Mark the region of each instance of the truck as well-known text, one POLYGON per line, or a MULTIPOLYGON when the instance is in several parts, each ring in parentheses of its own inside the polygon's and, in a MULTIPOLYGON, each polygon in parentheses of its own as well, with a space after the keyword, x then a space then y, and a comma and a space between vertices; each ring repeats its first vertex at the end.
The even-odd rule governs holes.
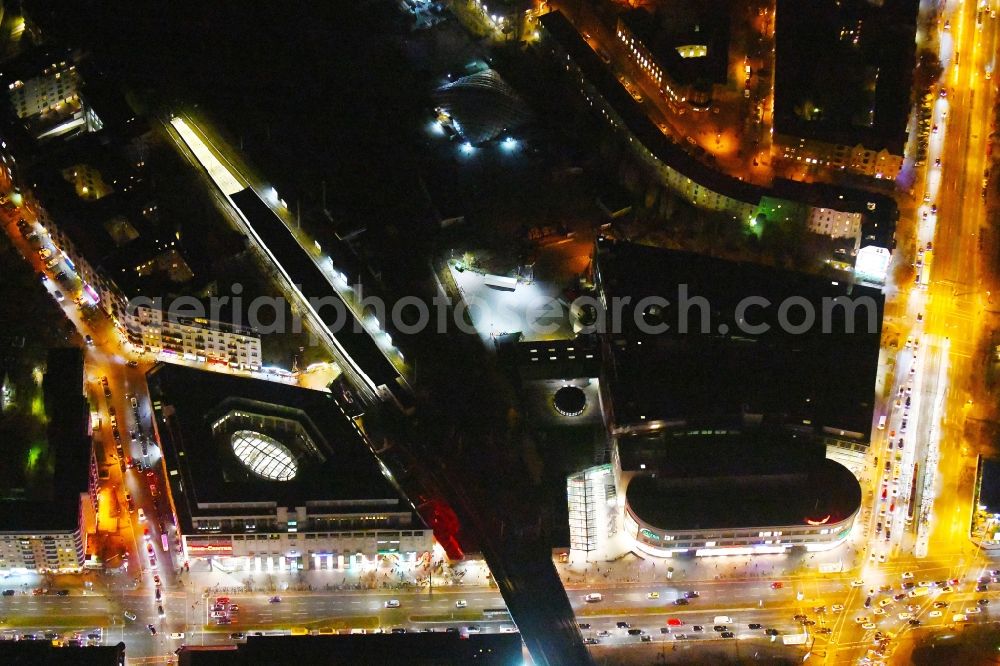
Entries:
POLYGON ((920 288, 926 290, 929 284, 931 267, 933 256, 933 250, 926 250, 923 255, 923 264, 921 268, 919 277, 920 281, 920 288))

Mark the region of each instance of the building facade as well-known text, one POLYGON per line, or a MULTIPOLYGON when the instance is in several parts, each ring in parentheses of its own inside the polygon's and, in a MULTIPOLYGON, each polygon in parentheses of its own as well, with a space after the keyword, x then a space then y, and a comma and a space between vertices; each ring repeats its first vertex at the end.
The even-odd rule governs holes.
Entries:
POLYGON ((775 132, 771 150, 772 158, 867 176, 877 179, 895 180, 901 172, 904 158, 903 154, 894 154, 886 148, 876 150, 860 144, 850 145, 843 145, 812 139, 787 135, 775 132))
POLYGON ((262 366, 261 338, 253 329, 197 317, 173 317, 154 307, 130 304, 125 308, 124 329, 128 341, 138 350, 165 356, 181 357, 187 360, 226 365, 233 368, 258 371, 262 366))
MULTIPOLYGON (((11 532, 0 531, 0 570, 22 570, 42 572, 76 572, 82 570, 86 551, 86 530, 81 527, 71 531, 11 532)), ((81 506, 89 501, 86 495, 81 495, 81 506)), ((81 525, 84 513, 81 509, 81 525)))
POLYGON ((58 111, 67 105, 80 105, 79 93, 80 81, 74 64, 64 60, 46 67, 38 76, 25 80, 16 80, 8 84, 11 103, 18 117, 24 119, 49 111, 58 111))

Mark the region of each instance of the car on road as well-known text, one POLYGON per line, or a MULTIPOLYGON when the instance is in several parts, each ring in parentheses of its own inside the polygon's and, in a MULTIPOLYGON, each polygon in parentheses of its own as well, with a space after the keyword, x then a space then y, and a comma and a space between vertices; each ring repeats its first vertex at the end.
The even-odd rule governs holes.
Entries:
POLYGON ((775 590, 780 589, 783 587, 783 583, 779 581, 774 581, 776 582, 772 582, 770 587, 775 590))
POLYGON ((652 592, 647 593, 647 599, 653 600, 658 599, 659 599, 659 592, 654 591, 652 592))
POLYGON ((704 630, 703 626, 701 625, 693 625, 691 629, 695 632, 703 632, 704 630))
POLYGON ((637 635, 643 635, 644 633, 645 632, 641 629, 637 628, 630 628, 627 630, 627 634, 630 635, 636 636, 637 635))
POLYGON ((863 587, 864 585, 864 581, 860 579, 858 579, 851 582, 851 587, 863 587))
POLYGON ((879 606, 884 608, 884 607, 892 604, 894 602, 890 599, 886 598, 879 601, 879 606))
POLYGON ((158 615, 161 618, 165 617, 165 613, 162 605, 158 605, 157 609, 158 615))
POLYGON ((15 590, 11 589, 4 589, 2 593, 3 596, 14 596, 15 594, 15 590))
POLYGON ((919 626, 921 625, 921 621, 915 618, 912 618, 908 620, 908 624, 911 626, 919 626))
POLYGON ((968 618, 965 614, 957 613, 952 615, 952 622, 963 622, 968 620, 968 618))
POLYGON ((829 627, 820 627, 815 630, 815 633, 818 634, 823 635, 832 633, 832 629, 829 627))
POLYGON ((685 598, 681 597, 674 600, 674 605, 683 606, 685 605, 689 605, 689 600, 685 598))
MULTIPOLYGON (((169 634, 169 638, 175 640, 183 640, 185 636, 184 632, 173 632, 169 634)), ((232 636, 229 637, 232 638, 232 636)))
POLYGON ((927 615, 932 618, 937 618, 942 616, 942 611, 938 610, 933 610, 927 615))
POLYGON ((964 612, 968 615, 979 614, 982 612, 982 609, 978 607, 967 607, 964 612))
POLYGON ((600 593, 589 593, 584 597, 584 601, 588 603, 599 602, 603 600, 603 595, 600 593))
POLYGON ((400 601, 396 599, 390 599, 385 602, 384 605, 385 608, 400 608, 400 601))
POLYGON ((875 624, 871 622, 866 622, 861 625, 864 630, 872 630, 876 628, 875 624))
POLYGON ((940 601, 936 601, 938 602, 934 602, 933 607, 936 608, 945 608, 948 606, 948 602, 940 601))
POLYGON ((683 623, 680 619, 676 618, 668 618, 667 623, 670 626, 681 626, 683 623))
POLYGON ((150 633, 152 635, 156 635, 157 631, 154 625, 152 624, 147 624, 146 627, 150 633))
POLYGON ((246 638, 246 634, 243 632, 236 632, 228 634, 231 640, 242 640, 246 638))
POLYGON ((714 631, 719 632, 723 632, 727 631, 727 627, 724 625, 715 625, 713 628, 714 631))
POLYGON ((762 628, 762 625, 758 623, 751 623, 747 625, 750 630, 758 630, 762 628))
POLYGON ((911 613, 907 612, 902 612, 897 615, 897 616, 900 621, 908 620, 912 617, 911 613))
POLYGON ((597 635, 600 637, 607 637, 611 636, 611 632, 608 630, 600 630, 597 635))
POLYGON ((126 366, 130 368, 134 368, 138 366, 138 362, 134 360, 131 360, 126 363, 126 366))
POLYGON ((466 632, 469 633, 479 633, 483 630, 480 629, 482 628, 477 625, 471 625, 467 627, 466 628, 466 632))
POLYGON ((591 628, 591 624, 589 623, 579 623, 578 626, 581 630, 586 630, 591 628))
MULTIPOLYGON (((269 598, 269 603, 280 603, 281 601, 281 597, 279 596, 273 596, 269 598)), ((390 602, 386 602, 387 604, 390 602)))
POLYGON ((735 637, 734 632, 725 631, 721 633, 721 637, 727 639, 731 639, 735 637))
POLYGON ((630 626, 628 622, 624 621, 620 621, 616 622, 616 627, 622 629, 628 629, 630 626))
POLYGON ((833 604, 831 607, 831 611, 835 613, 843 612, 844 608, 845 607, 841 604, 833 604))
POLYGON ((61 589, 55 593, 59 596, 68 596, 70 593, 70 591, 66 589, 61 589))
POLYGON ((689 599, 698 598, 699 594, 695 591, 687 591, 685 592, 684 593, 684 598, 689 599))
POLYGON ((403 627, 395 627, 391 628, 390 633, 395 634, 403 634, 407 633, 407 630, 403 627))
POLYGON ((132 612, 128 610, 126 610, 123 614, 126 619, 130 621, 135 621, 136 619, 136 615, 132 612))
POLYGON ((877 608, 872 611, 874 615, 879 616, 885 615, 886 613, 887 612, 883 609, 881 608, 877 608))
POLYGON ((597 638, 593 637, 588 637, 584 639, 584 644, 587 645, 594 645, 599 644, 599 642, 597 638))
POLYGON ((776 636, 780 635, 780 633, 777 629, 773 628, 767 628, 769 629, 765 629, 765 634, 769 636, 776 636))
POLYGON ((869 618, 866 616, 860 616, 855 618, 855 622, 858 624, 863 624, 867 622, 869 622, 869 618))
POLYGON ((467 601, 463 599, 459 599, 455 603, 456 608, 466 608, 467 606, 467 601))

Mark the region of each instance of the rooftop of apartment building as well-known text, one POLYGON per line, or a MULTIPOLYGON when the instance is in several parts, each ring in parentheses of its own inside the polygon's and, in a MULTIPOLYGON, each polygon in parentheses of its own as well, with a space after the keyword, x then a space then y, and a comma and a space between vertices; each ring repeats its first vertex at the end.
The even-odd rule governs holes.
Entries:
POLYGON ((656 4, 652 11, 641 6, 621 14, 620 20, 644 45, 673 81, 682 85, 700 82, 722 84, 727 82, 730 32, 730 0, 668 0, 656 4))
POLYGON ((31 405, 31 417, 16 410, 8 410, 0 415, 0 435, 5 463, 0 474, 0 532, 72 532, 78 528, 80 494, 87 492, 91 440, 88 434, 89 407, 83 393, 83 356, 78 348, 57 348, 49 351, 42 387, 42 399, 31 405), (36 439, 32 425, 28 421, 33 419, 42 424, 42 434, 36 439))
POLYGON ((35 196, 50 214, 56 225, 95 269, 99 269, 112 278, 126 296, 169 293, 191 287, 190 280, 206 274, 205 265, 194 262, 190 253, 184 251, 177 226, 160 211, 148 169, 136 165, 142 151, 126 143, 109 142, 103 134, 87 134, 73 141, 50 146, 38 160, 23 174, 35 196))
POLYGON ((915 37, 918 0, 887 0, 879 4, 864 0, 817 0, 807 3, 790 0, 777 0, 775 21, 776 44, 774 129, 776 133, 850 146, 861 144, 872 150, 885 150, 901 156, 905 143, 916 44, 915 37))
POLYGON ((410 503, 383 472, 381 464, 330 393, 168 364, 156 365, 147 376, 173 500, 184 532, 190 533, 194 517, 257 515, 283 508, 310 507, 309 512, 355 514, 413 511, 410 503))
POLYGON ((729 261, 680 251, 660 249, 600 238, 597 242, 594 263, 595 279, 610 313, 619 299, 621 316, 609 317, 610 334, 606 336, 602 385, 610 399, 613 427, 643 428, 648 423, 731 423, 733 419, 775 421, 800 431, 842 433, 859 441, 867 441, 872 427, 874 392, 884 301, 884 297, 875 289, 755 264, 729 261), (812 309, 816 321, 801 333, 782 323, 781 304, 797 302, 786 314, 788 324, 802 323, 804 308, 812 309), (853 313, 823 304, 845 296, 856 305, 853 313), (660 296, 669 302, 661 306, 641 299, 660 296), (747 298, 765 299, 741 312, 747 298), (668 325, 665 332, 651 332, 650 326, 668 325), (764 325, 767 331, 754 331, 749 325, 764 325), (695 305, 695 299, 703 299, 707 306, 695 305))

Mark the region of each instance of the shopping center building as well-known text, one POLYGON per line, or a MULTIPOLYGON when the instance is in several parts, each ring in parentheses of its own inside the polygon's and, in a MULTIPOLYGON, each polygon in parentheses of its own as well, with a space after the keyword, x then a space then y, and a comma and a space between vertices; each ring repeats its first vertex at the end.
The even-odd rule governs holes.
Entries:
POLYGON ((594 282, 606 316, 601 340, 600 401, 608 439, 607 462, 570 474, 567 485, 571 554, 576 558, 609 557, 636 549, 652 556, 781 553, 796 547, 811 551, 835 547, 847 538, 861 505, 861 487, 850 467, 864 461, 874 423, 874 387, 879 358, 883 298, 877 290, 783 270, 599 238, 595 247, 594 282), (802 313, 809 309, 817 316, 813 326, 801 327, 802 313), (739 310, 750 299, 755 299, 753 308, 739 310))
POLYGON ((160 443, 169 487, 161 512, 177 522, 186 559, 210 558, 220 565, 238 570, 275 571, 301 569, 344 569, 390 555, 409 562, 431 551, 434 538, 371 447, 357 418, 333 394, 260 380, 243 378, 163 363, 152 369, 147 376, 154 408, 156 435, 160 443))

